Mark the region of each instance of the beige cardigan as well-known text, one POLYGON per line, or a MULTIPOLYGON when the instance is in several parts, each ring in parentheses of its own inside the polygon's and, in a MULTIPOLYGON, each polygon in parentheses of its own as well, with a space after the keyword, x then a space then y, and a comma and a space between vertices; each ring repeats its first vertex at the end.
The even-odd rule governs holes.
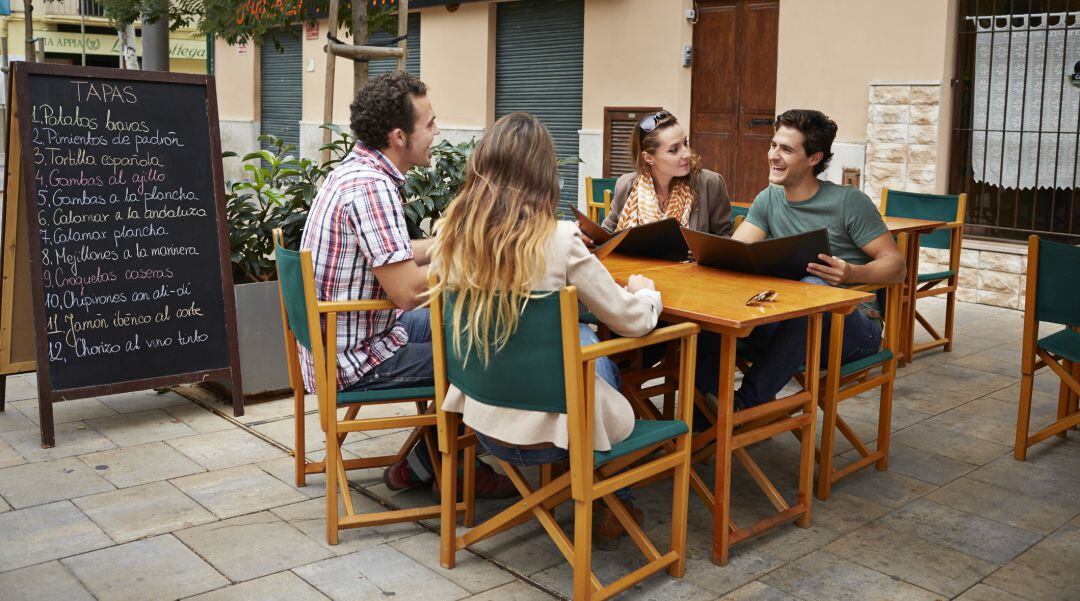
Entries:
MULTIPOLYGON (((644 290, 631 294, 616 283, 603 265, 584 247, 576 222, 560 221, 547 249, 548 271, 533 284, 533 290, 556 290, 569 285, 577 286, 579 299, 596 317, 613 331, 623 336, 641 336, 655 328, 662 306, 659 292, 644 290)), ((477 431, 507 443, 523 445, 550 443, 564 449, 568 449, 568 424, 566 415, 488 405, 467 397, 460 389, 451 384, 443 405, 444 410, 463 414, 464 422, 477 431)), ((631 406, 621 393, 597 376, 596 385, 594 431, 594 449, 607 452, 616 443, 628 437, 633 430, 635 417, 631 406)))

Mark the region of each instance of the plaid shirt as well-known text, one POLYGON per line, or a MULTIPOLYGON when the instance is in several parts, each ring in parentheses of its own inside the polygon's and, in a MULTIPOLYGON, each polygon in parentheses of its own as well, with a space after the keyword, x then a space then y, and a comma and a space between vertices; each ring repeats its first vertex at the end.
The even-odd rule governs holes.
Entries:
MULTIPOLYGON (((399 187, 404 183, 404 175, 381 153, 358 142, 350 153, 327 177, 312 204, 301 240, 301 248, 311 249, 314 269, 315 288, 319 299, 337 301, 387 298, 373 272, 375 267, 408 260, 414 256, 404 217, 399 187)), ((408 342, 406 331, 398 321, 401 310, 339 313, 337 325, 337 389, 349 388, 408 342)), ((311 354, 301 346, 300 355, 305 388, 310 392, 315 392, 316 382, 311 354)))

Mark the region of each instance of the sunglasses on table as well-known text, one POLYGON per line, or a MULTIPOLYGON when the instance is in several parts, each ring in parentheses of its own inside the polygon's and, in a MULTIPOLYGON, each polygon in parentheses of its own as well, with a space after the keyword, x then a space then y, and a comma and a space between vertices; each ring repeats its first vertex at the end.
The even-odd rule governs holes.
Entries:
POLYGON ((756 294, 746 301, 746 306, 753 306, 774 301, 778 297, 778 293, 773 290, 768 290, 756 294))

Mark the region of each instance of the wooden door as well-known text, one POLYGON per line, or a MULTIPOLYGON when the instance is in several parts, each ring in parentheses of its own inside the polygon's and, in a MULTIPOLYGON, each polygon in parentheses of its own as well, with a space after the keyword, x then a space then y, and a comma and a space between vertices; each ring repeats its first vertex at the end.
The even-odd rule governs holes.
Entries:
POLYGON ((733 201, 750 202, 768 183, 767 155, 773 130, 772 123, 775 116, 776 77, 779 0, 702 0, 699 4, 699 22, 694 26, 691 116, 691 146, 701 155, 705 167, 718 172, 724 177, 733 201))

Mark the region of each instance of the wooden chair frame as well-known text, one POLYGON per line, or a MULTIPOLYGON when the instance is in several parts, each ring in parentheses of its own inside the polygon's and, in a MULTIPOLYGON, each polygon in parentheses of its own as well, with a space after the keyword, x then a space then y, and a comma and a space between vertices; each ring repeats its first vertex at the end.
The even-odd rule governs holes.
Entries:
MULTIPOLYGON (((911 281, 915 282, 916 288, 912 293, 913 301, 931 296, 946 295, 946 311, 944 333, 939 333, 933 325, 913 307, 911 313, 914 317, 914 322, 906 324, 907 330, 905 334, 907 348, 901 349, 906 361, 910 361, 914 354, 942 346, 944 352, 951 352, 954 338, 955 310, 966 211, 967 197, 965 193, 961 193, 957 199, 957 218, 939 229, 951 230, 950 240, 949 270, 953 275, 940 279, 930 280, 918 285, 918 274, 911 275, 911 281), (932 338, 930 342, 914 344, 914 325, 917 321, 932 338)), ((883 189, 879 212, 885 216, 887 206, 889 189, 883 189)), ((917 247, 914 252, 920 252, 917 247)))
MULTIPOLYGON (((734 411, 733 407, 718 407, 719 415, 705 400, 702 394, 695 390, 695 404, 709 422, 709 428, 694 435, 691 447, 691 462, 698 462, 716 456, 716 490, 710 490, 696 472, 690 471, 690 487, 711 510, 717 505, 717 494, 721 510, 714 517, 714 562, 726 567, 729 547, 787 522, 795 521, 799 527, 808 528, 811 523, 814 453, 813 443, 819 382, 815 378, 799 392, 741 411, 734 411), (795 505, 790 505, 746 449, 751 445, 786 432, 796 432, 802 441, 799 465, 799 480, 795 505), (730 487, 733 458, 740 462, 777 512, 741 528, 730 516, 730 487)), ((624 392, 640 417, 659 420, 662 412, 648 399, 667 392, 674 372, 662 364, 624 378, 624 392), (666 378, 664 383, 641 388, 644 383, 659 377, 666 378)), ((808 315, 806 366, 815 371, 818 367, 822 314, 808 315)), ((725 385, 723 365, 735 366, 735 337, 725 336, 721 348, 721 385, 725 385)), ((663 413, 669 412, 666 395, 663 413)), ((747 329, 740 337, 748 336, 752 329, 747 329)))
POLYGON ((604 190, 604 199, 602 203, 598 203, 593 200, 593 177, 585 177, 586 197, 586 213, 589 218, 596 223, 601 223, 603 219, 600 216, 600 211, 603 210, 605 218, 610 211, 610 207, 613 193, 611 190, 604 190))
MULTIPOLYGON (((455 474, 461 440, 451 435, 460 425, 460 415, 441 410, 448 386, 445 346, 442 324, 442 297, 432 297, 431 308, 439 440, 443 472, 440 565, 453 569, 457 551, 536 517, 573 569, 575 600, 608 599, 664 568, 674 577, 681 577, 685 569, 686 524, 690 467, 690 432, 677 437, 669 454, 644 461, 659 445, 653 445, 618 458, 597 468, 594 464, 592 432, 594 416, 596 360, 602 357, 678 339, 687 350, 680 365, 681 382, 692 383, 698 326, 689 324, 665 327, 639 338, 622 338, 581 347, 578 343, 578 306, 576 290, 572 285, 560 291, 561 323, 570 448, 570 470, 553 479, 549 465, 542 468, 540 485, 534 488, 515 465, 498 461, 521 495, 521 500, 478 526, 458 535, 453 508, 457 482, 449 475, 455 474), (591 570, 592 511, 594 502, 603 499, 649 563, 605 586, 591 570), (673 471, 672 529, 668 553, 660 553, 614 493, 621 488, 673 471), (571 498, 574 503, 574 536, 571 542, 556 521, 553 510, 571 498)), ((692 421, 692 405, 687 403, 680 407, 680 420, 692 421)), ((683 385, 680 398, 689 398, 690 388, 683 385)))
MULTIPOLYGON (((1068 430, 1080 425, 1080 362, 1075 362, 1038 347, 1040 323, 1036 315, 1039 251, 1039 237, 1032 235, 1028 241, 1028 254, 1024 330, 1022 347, 1021 384, 1014 452, 1015 459, 1025 461, 1028 448, 1054 435, 1065 438, 1068 430), (1031 408, 1035 373, 1043 367, 1049 367, 1061 380, 1059 391, 1057 417, 1054 422, 1029 436, 1031 408)), ((1071 326, 1072 331, 1080 332, 1080 326, 1071 326)))
MULTIPOLYGON (((300 254, 309 333, 315 373, 320 424, 326 435, 326 451, 324 461, 307 463, 305 455, 305 391, 296 349, 298 342, 289 325, 283 290, 279 281, 279 292, 290 382, 293 389, 295 439, 295 478, 298 487, 305 486, 307 474, 326 473, 327 537, 329 545, 337 544, 339 531, 343 529, 411 521, 440 516, 440 505, 357 514, 346 475, 348 470, 385 467, 404 459, 420 436, 426 437, 437 478, 441 477, 432 428, 438 422, 429 398, 407 398, 375 403, 338 404, 336 384, 336 336, 328 335, 324 344, 324 332, 337 332, 337 314, 346 312, 396 309, 389 300, 317 301, 312 260, 310 250, 301 250, 300 254), (412 432, 396 454, 352 459, 343 459, 340 448, 349 432, 412 428, 412 432), (386 405, 392 403, 415 403, 417 415, 356 419, 360 409, 366 404, 386 405), (338 409, 346 407, 345 417, 338 419, 338 409), (339 512, 338 501, 339 494, 343 503, 344 515, 339 512), (326 322, 325 331, 320 322, 324 318, 326 322)), ((281 229, 276 229, 273 234, 275 245, 284 246, 281 229)), ((464 511, 466 503, 461 503, 460 510, 464 511)))

